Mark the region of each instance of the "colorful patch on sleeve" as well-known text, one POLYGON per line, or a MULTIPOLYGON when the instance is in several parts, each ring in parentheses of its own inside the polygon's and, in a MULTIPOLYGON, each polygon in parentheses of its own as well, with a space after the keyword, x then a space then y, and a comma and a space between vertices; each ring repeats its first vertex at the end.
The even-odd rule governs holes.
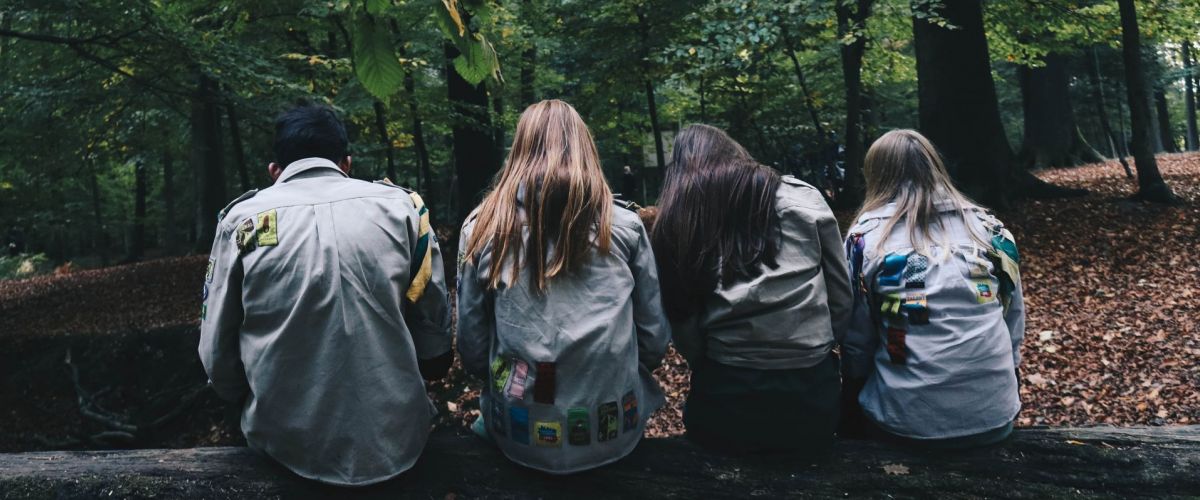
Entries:
POLYGON ((568 410, 567 424, 568 426, 568 441, 570 445, 581 446, 590 444, 590 425, 588 410, 585 408, 572 408, 568 410))
POLYGON ((991 302, 995 300, 995 292, 991 283, 990 280, 972 280, 977 298, 977 301, 982 304, 991 302))
POLYGON ((554 362, 537 362, 535 366, 536 368, 536 375, 534 381, 533 395, 535 403, 554 405, 556 388, 556 367, 554 362))
POLYGON ((986 254, 982 249, 975 247, 969 252, 964 252, 964 257, 967 261, 969 277, 975 279, 984 279, 990 277, 991 273, 988 258, 986 258, 986 254))
POLYGON ((639 421, 638 408, 638 401, 633 391, 629 391, 622 399, 623 415, 623 431, 626 432, 632 431, 637 429, 639 421))
POLYGON ((929 323, 929 312, 927 304, 927 299, 925 294, 921 293, 919 294, 908 294, 904 296, 901 306, 907 316, 909 323, 915 325, 925 325, 929 323))
POLYGON ((504 388, 512 371, 510 365, 504 357, 498 356, 492 361, 491 369, 494 392, 498 396, 503 393, 504 388))
POLYGON ((895 364, 905 364, 907 356, 906 339, 906 330, 898 328, 887 328, 887 341, 886 350, 892 363, 895 364))
POLYGON ((906 259, 906 266, 904 272, 904 276, 905 288, 924 288, 929 266, 928 257, 915 252, 908 255, 906 259))
POLYGON ((257 245, 261 247, 268 246, 276 246, 278 243, 278 219, 276 209, 271 210, 260 213, 256 216, 255 228, 257 236, 257 245))
POLYGON ((504 407, 499 397, 491 398, 491 410, 489 413, 488 418, 492 432, 499 436, 505 436, 505 429, 503 417, 504 411, 503 412, 504 407))
POLYGON ((899 286, 907 263, 907 258, 905 255, 889 254, 885 257, 880 269, 878 281, 880 286, 899 286))
POLYGON ((207 309, 207 305, 206 304, 202 304, 202 306, 200 316, 200 320, 203 322, 206 318, 207 309))
POLYGON ((511 406, 509 409, 510 431, 510 436, 513 441, 522 444, 530 444, 529 416, 528 409, 523 407, 511 406))
POLYGON ((880 312, 887 317, 896 318, 900 317, 900 312, 902 301, 901 296, 897 293, 888 294, 882 295, 881 301, 880 312))
POLYGON ((614 401, 600 404, 598 411, 598 429, 597 440, 601 442, 616 439, 618 435, 619 426, 618 407, 618 403, 614 401))
POLYGON ((240 254, 253 249, 254 239, 254 223, 253 219, 246 219, 238 227, 235 234, 235 242, 240 254))
POLYGON ((534 426, 535 432, 535 438, 537 446, 550 447, 559 447, 562 443, 562 428, 560 422, 547 422, 537 421, 534 426))
POLYGON ((515 399, 522 400, 525 394, 525 388, 528 378, 529 366, 524 360, 516 359, 513 364, 513 371, 511 376, 508 380, 507 389, 508 396, 515 399))
POLYGON ((215 262, 215 258, 210 258, 207 267, 205 277, 205 283, 212 283, 214 275, 215 262))

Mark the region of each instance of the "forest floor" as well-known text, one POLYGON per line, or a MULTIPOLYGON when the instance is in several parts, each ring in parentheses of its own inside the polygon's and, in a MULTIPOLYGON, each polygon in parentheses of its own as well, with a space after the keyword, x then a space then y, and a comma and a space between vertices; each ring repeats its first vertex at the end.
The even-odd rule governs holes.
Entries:
MULTIPOLYGON (((1092 193, 1082 198, 1023 202, 996 214, 1011 228, 1020 246, 1028 318, 1021 373, 1022 408, 1017 425, 1160 424, 1200 424, 1200 323, 1200 154, 1159 156, 1161 172, 1184 203, 1173 207, 1128 201, 1136 186, 1115 162, 1039 172, 1039 177, 1059 185, 1088 188, 1092 193)), ((95 345, 100 336, 183 328, 194 334, 206 257, 191 256, 0 283, 0 351, 46 337, 83 337, 100 367, 106 353, 95 345)), ((0 435, 0 449, 20 449, 32 440, 7 434, 38 429, 39 436, 71 435, 64 428, 80 423, 78 416, 67 418, 76 402, 68 381, 40 382, 40 375, 21 372, 21 359, 5 359, 0 374, 20 373, 21 387, 15 382, 0 387, 0 404, 11 427, 0 435)), ((430 392, 442 410, 439 426, 466 426, 478 415, 478 384, 468 380, 456 365, 447 379, 430 384, 430 392)), ((681 358, 672 353, 656 374, 668 396, 668 404, 651 418, 648 436, 680 435, 683 400, 688 390, 688 369, 681 358)), ((193 438, 171 441, 165 446, 236 443, 235 419, 213 413, 208 420, 195 418, 193 438)), ((176 369, 193 346, 166 353, 176 369)), ((143 379, 156 377, 138 360, 138 372, 123 375, 143 379)), ((42 363, 61 371, 60 353, 42 363)), ((186 376, 204 380, 192 365, 186 376)), ((215 404, 215 398, 205 398, 203 404, 215 404)))

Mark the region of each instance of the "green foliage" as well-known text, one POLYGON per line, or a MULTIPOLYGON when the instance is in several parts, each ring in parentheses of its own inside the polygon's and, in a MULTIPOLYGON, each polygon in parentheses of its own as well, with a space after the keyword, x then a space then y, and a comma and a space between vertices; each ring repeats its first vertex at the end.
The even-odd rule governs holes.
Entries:
POLYGON ((404 78, 405 70, 400 60, 396 57, 392 38, 386 28, 378 27, 374 18, 369 15, 361 15, 356 18, 353 42, 353 56, 355 63, 355 72, 361 83, 371 94, 380 99, 386 99, 400 88, 404 78))
POLYGON ((24 279, 48 273, 54 269, 49 259, 43 254, 39 253, 37 254, 19 254, 14 256, 4 255, 0 255, 0 280, 24 279))

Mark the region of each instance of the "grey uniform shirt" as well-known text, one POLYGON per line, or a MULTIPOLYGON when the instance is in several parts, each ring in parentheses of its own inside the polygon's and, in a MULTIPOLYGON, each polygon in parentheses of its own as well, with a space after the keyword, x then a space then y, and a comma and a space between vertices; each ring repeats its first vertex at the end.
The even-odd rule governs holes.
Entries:
POLYGON ((333 484, 360 485, 384 480, 411 468, 426 442, 436 410, 428 398, 416 361, 445 354, 451 349, 450 311, 436 238, 430 238, 432 277, 415 303, 405 298, 423 249, 418 247, 421 218, 407 190, 348 178, 330 161, 312 157, 288 165, 274 185, 230 207, 218 226, 206 280, 199 354, 215 390, 224 398, 244 403, 241 426, 250 447, 259 449, 301 476, 333 484))
POLYGON ((935 204, 946 232, 934 229, 932 247, 923 253, 913 250, 903 218, 888 235, 881 234, 883 224, 896 212, 893 204, 862 215, 850 232, 847 247, 852 252, 857 243, 863 255, 852 324, 843 346, 843 370, 848 378, 867 379, 858 399, 867 417, 892 434, 919 439, 957 438, 996 429, 1013 420, 1020 408, 1015 368, 1019 363, 1019 349, 1024 333, 1024 305, 1018 276, 1014 290, 1001 296, 1001 269, 988 256, 991 245, 981 245, 968 231, 972 230, 986 242, 1001 233, 1012 240, 999 221, 981 209, 968 208, 969 229, 958 209, 946 201, 935 204))
POLYGON ((852 298, 840 231, 833 214, 817 189, 791 176, 784 176, 776 195, 776 209, 780 222, 779 251, 776 268, 761 264, 757 274, 751 279, 720 285, 703 303, 701 311, 686 320, 672 324, 675 346, 694 365, 704 356, 724 365, 756 369, 793 369, 813 366, 827 357, 834 344, 842 338, 848 323, 852 298))
POLYGON ((492 257, 489 249, 472 262, 461 254, 474 228, 474 215, 465 222, 460 240, 457 346, 466 371, 487 381, 479 404, 489 430, 503 453, 519 464, 553 473, 571 473, 616 461, 631 452, 641 438, 646 420, 665 400, 650 371, 660 363, 671 334, 662 309, 655 261, 646 231, 638 217, 630 211, 614 207, 610 253, 604 255, 595 250, 579 270, 552 278, 542 295, 530 287, 527 268, 512 282, 507 272, 501 289, 487 290, 487 274, 492 257))

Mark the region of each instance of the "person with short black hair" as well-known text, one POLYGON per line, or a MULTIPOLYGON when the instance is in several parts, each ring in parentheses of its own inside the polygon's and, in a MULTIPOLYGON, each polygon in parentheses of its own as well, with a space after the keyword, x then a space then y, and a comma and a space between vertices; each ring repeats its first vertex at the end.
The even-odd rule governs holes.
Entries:
POLYGON ((243 404, 241 426, 249 446, 262 451, 302 477, 339 485, 364 485, 386 480, 411 468, 425 445, 436 409, 427 396, 422 378, 442 378, 452 362, 449 301, 438 244, 429 224, 429 215, 420 195, 386 182, 370 183, 348 177, 351 165, 345 128, 332 109, 324 106, 301 106, 282 113, 276 121, 275 160, 267 168, 275 182, 271 187, 242 195, 222 211, 205 278, 199 354, 215 391, 223 398, 243 404))

